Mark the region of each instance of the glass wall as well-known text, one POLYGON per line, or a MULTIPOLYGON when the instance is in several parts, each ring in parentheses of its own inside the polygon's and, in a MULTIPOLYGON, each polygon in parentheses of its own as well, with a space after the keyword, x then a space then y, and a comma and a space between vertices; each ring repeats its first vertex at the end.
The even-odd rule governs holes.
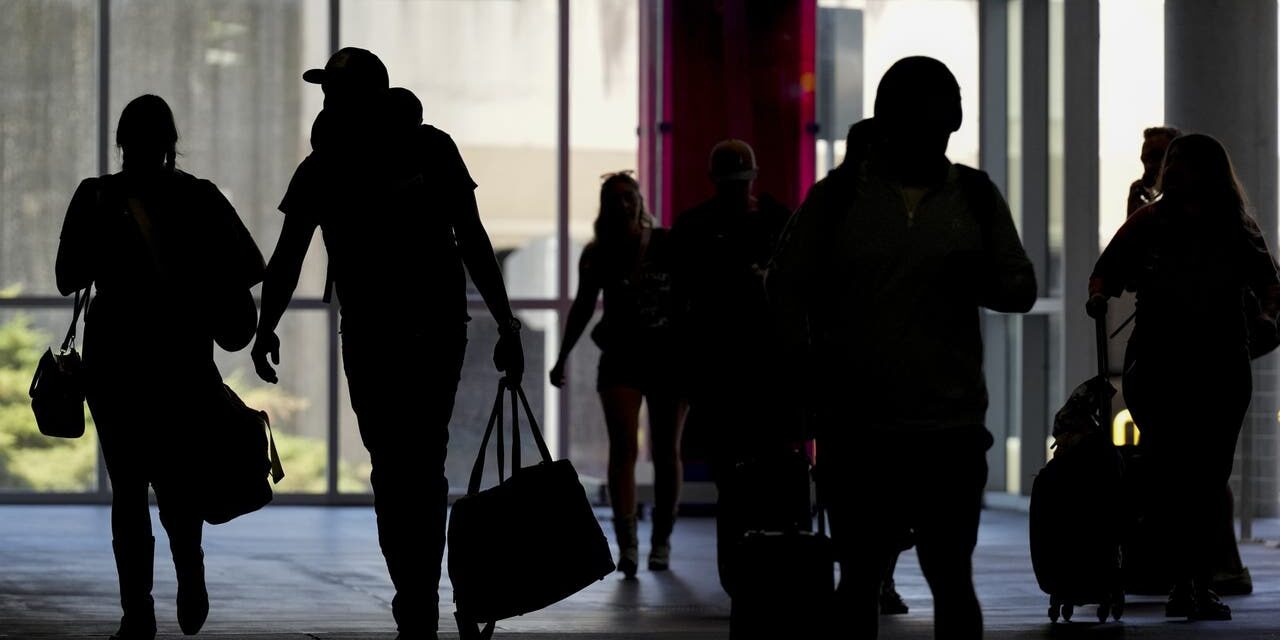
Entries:
MULTIPOLYGON (((979 92, 978 88, 978 0, 819 0, 819 40, 834 39, 829 49, 832 68, 825 79, 819 69, 819 93, 862 101, 857 110, 832 104, 825 111, 833 116, 829 122, 821 122, 817 154, 817 175, 822 176, 844 159, 844 133, 856 119, 869 116, 875 111, 876 84, 893 63, 907 56, 929 56, 945 62, 960 84, 960 99, 965 118, 958 132, 952 135, 947 153, 951 161, 978 167, 979 92)), ((818 95, 819 113, 823 113, 823 95, 818 95)), ((824 54, 819 52, 820 67, 824 54)))

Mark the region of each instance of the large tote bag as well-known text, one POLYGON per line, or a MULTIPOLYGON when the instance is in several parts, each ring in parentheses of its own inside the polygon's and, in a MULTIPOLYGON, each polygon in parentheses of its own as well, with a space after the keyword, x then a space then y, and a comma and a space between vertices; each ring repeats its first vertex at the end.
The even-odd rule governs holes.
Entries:
POLYGON ((568 460, 553 460, 521 387, 502 379, 494 405, 470 479, 467 495, 454 502, 448 528, 448 571, 453 586, 457 620, 463 638, 489 638, 492 634, 495 621, 542 609, 577 592, 615 571, 607 540, 596 519, 574 468, 568 460), (542 459, 535 465, 521 468, 519 423, 522 408, 542 459), (496 429, 497 435, 499 484, 480 492, 486 449, 496 429), (511 400, 512 474, 504 478, 503 423, 503 401, 509 392, 511 400), (478 623, 487 623, 482 633, 477 629, 478 623))

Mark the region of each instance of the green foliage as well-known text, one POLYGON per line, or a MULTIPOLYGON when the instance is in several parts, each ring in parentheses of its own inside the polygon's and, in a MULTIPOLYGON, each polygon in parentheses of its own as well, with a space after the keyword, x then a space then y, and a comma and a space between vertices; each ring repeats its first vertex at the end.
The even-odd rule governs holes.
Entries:
POLYGON ((77 492, 93 490, 96 480, 96 433, 92 427, 92 418, 86 413, 87 426, 85 438, 73 439, 48 438, 40 434, 36 426, 27 392, 37 364, 51 337, 33 327, 30 317, 20 313, 0 326, 0 490, 77 492))
MULTIPOLYGON (((34 328, 30 317, 19 313, 0 326, 0 491, 71 492, 93 491, 96 479, 97 439, 91 416, 86 410, 87 429, 84 437, 76 439, 48 438, 38 432, 27 391, 36 365, 52 337, 34 328)), ((287 477, 275 488, 278 493, 320 493, 326 490, 327 453, 325 440, 287 432, 282 426, 290 425, 294 417, 308 405, 307 400, 290 394, 275 386, 247 384, 243 375, 228 376, 227 382, 250 406, 266 410, 276 428, 274 435, 287 477)), ((349 492, 368 491, 369 465, 341 462, 338 471, 339 490, 349 492)))

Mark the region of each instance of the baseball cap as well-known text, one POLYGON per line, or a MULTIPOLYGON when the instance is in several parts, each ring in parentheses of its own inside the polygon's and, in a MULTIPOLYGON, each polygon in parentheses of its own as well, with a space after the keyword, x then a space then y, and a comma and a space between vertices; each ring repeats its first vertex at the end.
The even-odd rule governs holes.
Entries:
POLYGON ((323 69, 310 69, 303 74, 304 81, 315 84, 339 83, 350 87, 382 92, 389 88, 389 79, 386 67, 376 55, 367 50, 354 47, 347 47, 339 50, 332 55, 323 69))
POLYGON ((709 173, 712 180, 716 181, 735 180, 752 180, 757 176, 758 170, 753 149, 748 143, 737 139, 728 139, 718 143, 713 147, 710 157, 709 173))

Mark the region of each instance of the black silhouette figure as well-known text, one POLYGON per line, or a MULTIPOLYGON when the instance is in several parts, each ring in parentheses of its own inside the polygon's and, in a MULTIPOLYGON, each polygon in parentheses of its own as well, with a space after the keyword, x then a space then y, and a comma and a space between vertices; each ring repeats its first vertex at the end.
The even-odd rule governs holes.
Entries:
POLYGON ((677 295, 678 325, 683 347, 683 376, 687 377, 690 409, 686 440, 693 452, 709 460, 718 491, 717 518, 717 556, 721 585, 732 594, 732 573, 748 569, 749 559, 735 559, 734 552, 748 526, 749 514, 741 511, 760 509, 762 496, 743 495, 733 481, 735 465, 761 456, 778 455, 802 440, 797 421, 786 412, 778 388, 781 364, 779 342, 773 329, 763 284, 764 271, 791 211, 767 194, 753 195, 753 186, 758 170, 754 150, 742 140, 727 140, 716 145, 710 154, 709 173, 716 195, 678 216, 671 234, 676 256, 673 283, 677 295))
POLYGON ((198 448, 195 424, 184 423, 182 416, 192 416, 197 393, 216 372, 212 359, 214 338, 227 349, 243 348, 251 337, 256 313, 248 289, 263 278, 263 258, 232 206, 214 184, 175 168, 177 129, 169 105, 159 96, 143 95, 128 103, 117 127, 117 144, 124 154, 122 172, 84 180, 74 194, 63 225, 56 266, 58 289, 65 295, 94 285, 97 290, 86 319, 85 360, 89 376, 87 402, 94 417, 112 487, 112 531, 123 613, 120 628, 113 637, 122 640, 155 637, 156 623, 152 594, 154 547, 148 503, 148 485, 154 489, 162 523, 168 535, 178 581, 177 614, 183 633, 194 634, 201 628, 209 611, 201 544, 203 523, 193 491, 197 482, 188 467, 198 448), (232 306, 224 291, 240 291, 232 306))
POLYGON ((1275 316, 1280 304, 1280 282, 1275 261, 1249 211, 1225 148, 1211 136, 1190 133, 1169 144, 1159 185, 1162 197, 1134 213, 1112 239, 1094 267, 1087 310, 1096 318, 1105 313, 1108 299, 1128 290, 1136 292, 1139 310, 1125 356, 1124 392, 1127 404, 1143 432, 1140 445, 1146 454, 1154 494, 1148 498, 1149 518, 1166 539, 1165 562, 1172 569, 1175 586, 1166 607, 1167 616, 1219 620, 1230 619, 1230 609, 1211 588, 1221 517, 1222 488, 1229 479, 1238 436, 1251 395, 1250 352, 1258 341, 1276 343, 1275 316), (1248 311, 1243 299, 1256 302, 1248 311))
POLYGON ((449 423, 465 350, 467 325, 465 267, 500 327, 493 362, 510 378, 518 381, 524 368, 519 322, 512 314, 493 247, 479 217, 472 179, 451 137, 434 127, 413 125, 389 92, 387 70, 374 53, 349 47, 335 53, 323 69, 309 70, 303 79, 322 86, 326 103, 313 130, 314 150, 298 168, 280 206, 286 217, 263 285, 261 321, 252 355, 261 378, 275 383, 280 345, 275 329, 298 283, 302 262, 316 228, 321 228, 342 318, 342 348, 351 401, 358 418, 362 440, 370 455, 380 543, 396 593, 391 607, 402 638, 435 638, 438 624, 438 588, 444 547, 448 485, 444 472, 449 423))
POLYGON ((635 577, 639 564, 635 470, 638 453, 639 415, 642 401, 647 402, 655 477, 655 494, 649 568, 655 572, 669 569, 670 537, 674 525, 682 475, 680 446, 685 407, 676 379, 677 345, 672 325, 673 305, 671 286, 672 251, 667 230, 654 227, 652 218, 645 208, 638 184, 628 171, 607 175, 602 185, 594 240, 583 249, 579 266, 578 290, 567 319, 559 356, 549 375, 553 385, 565 385, 565 361, 590 321, 602 290, 604 298, 604 315, 590 335, 601 350, 597 382, 609 436, 608 486, 619 553, 618 568, 628 578, 635 577))
POLYGON ((886 566, 910 531, 935 601, 935 635, 939 638, 981 638, 982 613, 973 588, 971 563, 987 470, 984 453, 993 441, 983 424, 987 407, 978 307, 1007 312, 1027 312, 1037 298, 1034 273, 1019 240, 1006 204, 984 173, 950 162, 945 155, 950 135, 961 126, 959 85, 944 64, 931 58, 913 57, 897 61, 881 79, 875 102, 875 145, 857 173, 829 177, 816 184, 790 223, 767 279, 785 335, 792 348, 808 346, 813 392, 809 414, 818 435, 818 482, 827 502, 843 575, 837 594, 857 637, 876 637, 878 598, 886 566))
MULTIPOLYGON (((856 181, 878 140, 878 135, 874 117, 862 119, 850 126, 846 138, 846 149, 843 161, 833 172, 833 180, 842 181, 856 181)), ((900 543, 899 550, 893 552, 887 562, 880 593, 879 610, 881 615, 904 615, 909 613, 909 608, 904 599, 897 591, 894 576, 898 558, 902 550, 910 549, 913 543, 907 530, 900 543)))
POLYGON ((1171 141, 1180 135, 1180 130, 1172 127, 1150 127, 1143 131, 1144 141, 1141 151, 1140 158, 1144 170, 1142 176, 1132 183, 1129 190, 1126 209, 1127 215, 1131 215, 1141 207, 1151 203, 1159 196, 1158 181, 1167 149, 1171 141))

